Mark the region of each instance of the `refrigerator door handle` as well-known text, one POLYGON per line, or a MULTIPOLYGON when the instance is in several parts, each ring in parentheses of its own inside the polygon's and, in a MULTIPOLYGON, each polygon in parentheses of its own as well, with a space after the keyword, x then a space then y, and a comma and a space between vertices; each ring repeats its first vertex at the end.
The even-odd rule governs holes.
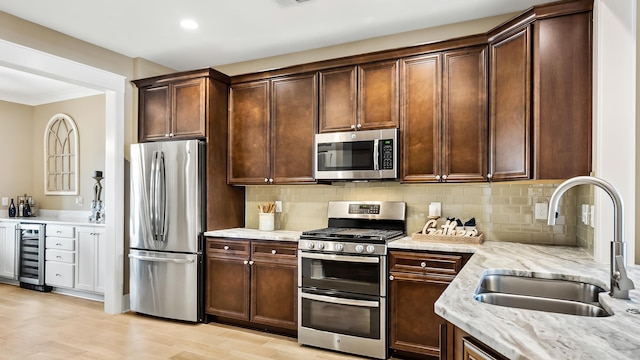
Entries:
POLYGON ((156 229, 158 233, 158 241, 165 241, 166 213, 166 178, 165 171, 164 152, 160 152, 158 160, 159 163, 156 170, 157 172, 157 182, 156 195, 158 198, 156 202, 156 206, 157 216, 156 220, 157 222, 156 229))
POLYGON ((155 241, 157 237, 158 234, 156 226, 157 226, 157 203, 156 205, 157 197, 156 193, 157 191, 156 187, 157 177, 157 166, 158 152, 154 151, 151 163, 151 167, 149 183, 149 189, 150 193, 149 200, 150 198, 149 207, 151 232, 155 241))
POLYGON ((192 263, 196 260, 192 259, 182 259, 164 258, 145 256, 130 254, 129 253, 129 258, 139 260, 155 262, 173 263, 184 264, 188 263, 192 263))

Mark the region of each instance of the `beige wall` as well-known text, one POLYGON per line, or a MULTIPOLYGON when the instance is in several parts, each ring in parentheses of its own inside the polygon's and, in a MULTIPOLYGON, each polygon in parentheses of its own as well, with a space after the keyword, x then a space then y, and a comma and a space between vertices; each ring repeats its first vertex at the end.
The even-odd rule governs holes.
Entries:
MULTIPOLYGON (((93 198, 93 186, 95 182, 92 178, 94 169, 104 171, 105 163, 105 95, 98 95, 66 101, 56 102, 38 106, 29 106, 0 101, 0 143, 7 146, 8 151, 0 151, 0 165, 9 170, 0 179, 0 197, 14 198, 25 193, 33 196, 38 209, 59 210, 90 210, 90 202, 93 198), (84 199, 82 207, 75 204, 76 195, 44 195, 44 164, 43 145, 45 128, 51 117, 60 112, 72 116, 78 129, 79 147, 79 195, 84 199)), ((3 211, 8 207, 0 206, 3 211)))
MULTIPOLYGON (((2 176, 0 176, 0 197, 14 198, 25 193, 30 193, 33 187, 33 169, 32 165, 34 150, 32 144, 33 120, 33 107, 9 102, 0 101, 0 165, 2 168, 2 176)), ((7 206, 0 206, 1 211, 6 211, 7 206)), ((6 216, 6 212, 4 214, 0 216, 6 216)))
MULTIPOLYGON (((40 209, 63 210, 90 210, 90 202, 93 198, 93 186, 95 182, 92 177, 95 170, 105 171, 105 95, 97 95, 72 100, 52 103, 34 107, 33 116, 33 132, 31 136, 33 145, 34 155, 32 160, 33 166, 33 188, 31 192, 37 201, 40 209), (78 130, 79 150, 79 196, 83 198, 83 205, 79 206, 75 204, 76 195, 44 195, 44 161, 43 152, 44 130, 51 117, 60 112, 69 115, 75 122, 78 130)), ((103 201, 105 195, 103 191, 102 197, 103 201)), ((105 177, 110 175, 105 173, 105 177)))
POLYGON ((271 57, 238 63, 213 66, 217 70, 230 76, 256 72, 319 61, 378 51, 412 46, 445 40, 458 37, 483 33, 508 20, 516 14, 512 13, 486 18, 430 28, 363 40, 354 42, 271 57))

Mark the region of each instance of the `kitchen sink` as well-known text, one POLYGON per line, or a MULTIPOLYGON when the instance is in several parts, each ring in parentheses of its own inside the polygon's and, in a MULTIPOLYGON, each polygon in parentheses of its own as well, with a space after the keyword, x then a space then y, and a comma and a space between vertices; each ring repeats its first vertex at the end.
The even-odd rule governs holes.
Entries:
POLYGON ((599 293, 604 292, 604 289, 596 285, 583 282, 559 279, 551 279, 501 274, 488 274, 483 276, 474 294, 476 300, 485 303, 502 306, 533 310, 593 317, 604 317, 612 315, 604 309, 599 302, 599 293))

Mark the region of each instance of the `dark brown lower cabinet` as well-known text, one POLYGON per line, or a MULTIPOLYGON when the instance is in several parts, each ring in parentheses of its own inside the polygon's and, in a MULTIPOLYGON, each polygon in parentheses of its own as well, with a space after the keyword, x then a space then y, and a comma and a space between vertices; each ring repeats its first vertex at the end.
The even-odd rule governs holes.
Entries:
POLYGON ((469 254, 391 251, 389 257, 390 264, 389 291, 390 345, 393 355, 402 358, 438 359, 445 354, 447 335, 450 331, 447 322, 434 312, 434 304, 469 258, 469 254))
POLYGON ((441 359, 446 360, 506 360, 508 359, 494 350, 452 324, 448 323, 451 335, 447 344, 447 352, 446 356, 441 359))
POLYGON ((208 238, 207 244, 206 312, 209 319, 236 323, 257 328, 275 331, 280 331, 290 334, 297 329, 297 244, 288 242, 208 238))

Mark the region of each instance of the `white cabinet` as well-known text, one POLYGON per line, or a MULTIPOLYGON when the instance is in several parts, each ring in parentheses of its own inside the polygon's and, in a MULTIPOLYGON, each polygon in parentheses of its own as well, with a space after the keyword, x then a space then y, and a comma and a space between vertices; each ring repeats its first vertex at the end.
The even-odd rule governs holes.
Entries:
POLYGON ((9 221, 0 221, 0 277, 13 279, 17 279, 16 266, 16 261, 17 257, 16 250, 16 223, 9 221))
POLYGON ((72 288, 74 285, 76 251, 75 227, 66 225, 53 225, 47 224, 45 228, 46 237, 45 244, 45 283, 50 286, 72 288))
POLYGON ((104 246, 104 227, 82 227, 78 226, 76 229, 77 251, 75 289, 103 293, 104 293, 104 255, 105 251, 104 246))

